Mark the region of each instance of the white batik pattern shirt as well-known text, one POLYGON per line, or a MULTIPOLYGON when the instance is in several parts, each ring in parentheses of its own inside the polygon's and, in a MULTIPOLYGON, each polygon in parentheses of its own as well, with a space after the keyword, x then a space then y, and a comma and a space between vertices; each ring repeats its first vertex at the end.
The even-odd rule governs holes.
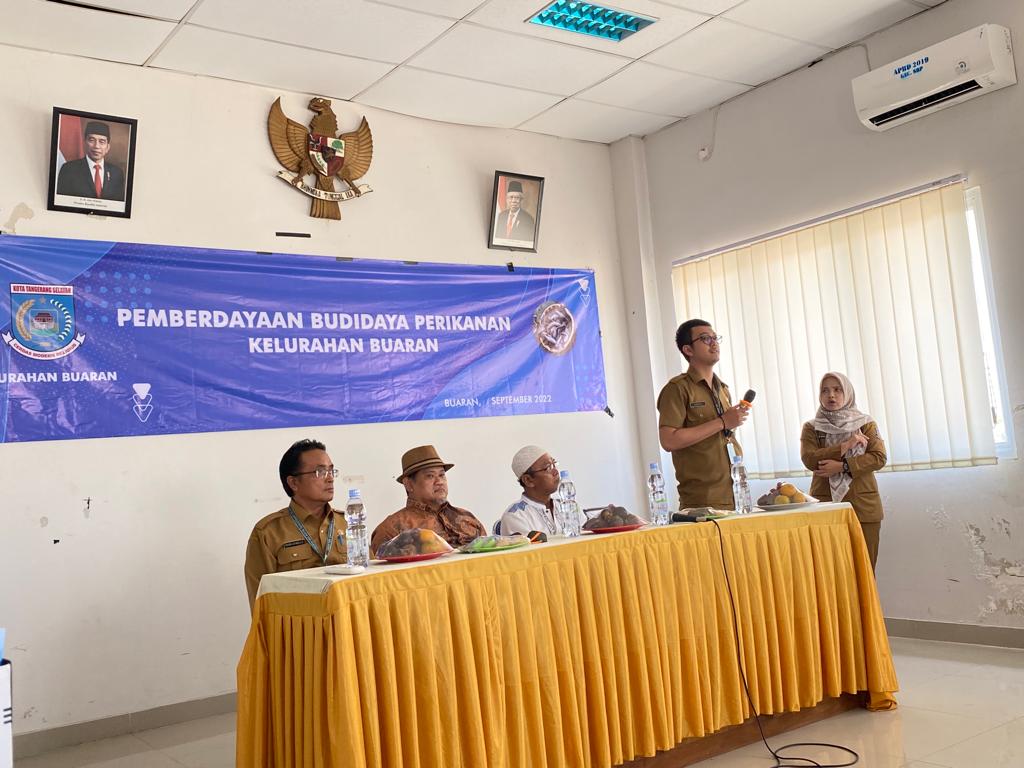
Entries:
POLYGON ((550 536, 560 533, 556 528, 553 512, 544 505, 531 499, 523 494, 519 500, 508 507, 501 518, 500 531, 501 535, 526 534, 532 531, 542 531, 550 536))

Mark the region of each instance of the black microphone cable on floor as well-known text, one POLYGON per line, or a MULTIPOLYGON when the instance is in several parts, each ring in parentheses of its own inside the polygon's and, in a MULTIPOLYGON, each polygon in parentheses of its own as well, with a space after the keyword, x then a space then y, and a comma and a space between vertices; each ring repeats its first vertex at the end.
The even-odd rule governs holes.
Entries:
POLYGON ((723 570, 728 591, 733 620, 732 624, 736 648, 736 655, 740 674, 747 700, 752 711, 763 743, 776 761, 775 768, 844 768, 859 763, 859 754, 850 748, 837 744, 813 742, 802 742, 789 744, 773 749, 768 743, 760 720, 760 716, 750 694, 740 650, 740 641, 738 631, 738 618, 726 559, 723 534, 717 521, 713 518, 709 521, 715 524, 718 534, 723 570), (812 759, 795 756, 782 755, 781 752, 797 747, 822 747, 840 750, 852 756, 851 762, 835 763, 819 763, 812 759))

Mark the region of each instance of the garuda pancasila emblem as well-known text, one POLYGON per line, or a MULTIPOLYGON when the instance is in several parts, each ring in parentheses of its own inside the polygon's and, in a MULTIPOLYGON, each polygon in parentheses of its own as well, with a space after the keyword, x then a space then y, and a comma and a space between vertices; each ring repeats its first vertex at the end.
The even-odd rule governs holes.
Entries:
POLYGON ((286 169, 276 175, 313 198, 310 213, 313 218, 341 219, 339 202, 357 197, 372 190, 368 185, 355 182, 369 170, 373 149, 371 130, 364 116, 356 131, 338 135, 337 117, 331 108, 331 100, 316 97, 309 102, 308 108, 315 113, 308 128, 287 117, 282 110, 279 97, 272 106, 268 118, 269 139, 277 159, 286 169), (337 192, 334 178, 340 179, 348 188, 337 192), (305 183, 305 177, 315 175, 315 187, 305 183))

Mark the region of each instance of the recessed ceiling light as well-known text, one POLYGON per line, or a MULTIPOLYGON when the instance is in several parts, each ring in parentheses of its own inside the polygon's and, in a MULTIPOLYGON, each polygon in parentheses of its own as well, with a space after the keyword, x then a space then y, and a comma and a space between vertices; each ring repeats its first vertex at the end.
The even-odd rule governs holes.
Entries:
POLYGON ((609 40, 619 42, 654 23, 656 19, 617 9, 591 3, 556 0, 543 8, 527 21, 531 23, 609 40))

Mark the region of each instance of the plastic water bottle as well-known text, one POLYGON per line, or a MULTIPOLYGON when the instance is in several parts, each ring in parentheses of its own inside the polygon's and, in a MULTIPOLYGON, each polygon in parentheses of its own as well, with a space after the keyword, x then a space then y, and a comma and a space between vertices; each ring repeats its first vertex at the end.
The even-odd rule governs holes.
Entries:
POLYGON ((649 465, 650 474, 647 481, 649 493, 650 522, 657 526, 667 525, 669 521, 669 513, 668 502, 665 492, 665 483, 660 464, 652 461, 649 465))
POLYGON ((733 482, 733 489, 735 509, 735 514, 748 514, 752 512, 752 503, 750 491, 747 479, 747 475, 742 456, 738 455, 733 457, 731 470, 731 474, 733 482))
POLYGON ((366 514, 360 491, 356 489, 349 490, 349 496, 345 512, 346 525, 347 563, 351 565, 369 566, 369 550, 366 523, 366 514))
POLYGON ((561 470, 560 475, 560 482, 558 488, 558 504, 560 523, 563 535, 567 537, 575 537, 581 535, 581 529, 578 509, 576 501, 576 491, 575 486, 567 470, 561 470))

